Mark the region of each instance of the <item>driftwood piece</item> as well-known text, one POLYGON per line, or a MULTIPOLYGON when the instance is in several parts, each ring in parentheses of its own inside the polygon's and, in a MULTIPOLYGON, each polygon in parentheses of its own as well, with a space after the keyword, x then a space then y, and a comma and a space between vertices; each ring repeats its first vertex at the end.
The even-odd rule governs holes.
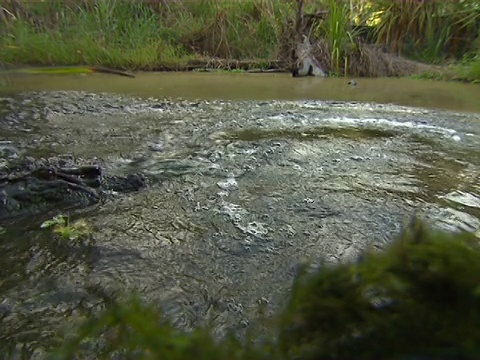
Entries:
MULTIPOLYGON (((314 76, 327 77, 327 72, 322 67, 320 63, 313 54, 313 47, 310 41, 309 36, 310 29, 313 24, 312 16, 305 16, 303 11, 304 5, 304 0, 298 0, 298 5, 296 17, 296 22, 295 26, 296 32, 295 40, 296 46, 292 53, 294 67, 292 71, 292 76, 296 77, 305 76, 314 76)), ((324 12, 320 12, 314 15, 320 18, 322 18, 327 14, 324 12)))
POLYGON ((94 66, 93 68, 92 66, 92 71, 99 73, 103 73, 110 74, 118 75, 133 78, 135 78, 135 75, 132 74, 124 71, 114 69, 98 66, 94 66))
POLYGON ((304 35, 304 39, 302 43, 297 44, 296 52, 298 60, 297 61, 297 65, 292 74, 294 77, 301 76, 315 76, 326 77, 327 75, 326 71, 324 71, 321 65, 317 59, 313 55, 313 47, 308 37, 304 35))
POLYGON ((1 25, 7 27, 7 21, 4 9, 1 3, 0 4, 0 21, 1 25))

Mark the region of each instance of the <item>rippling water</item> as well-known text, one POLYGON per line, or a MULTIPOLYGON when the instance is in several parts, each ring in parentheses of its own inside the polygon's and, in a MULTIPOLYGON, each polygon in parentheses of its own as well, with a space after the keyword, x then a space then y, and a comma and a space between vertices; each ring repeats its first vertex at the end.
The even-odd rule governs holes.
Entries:
POLYGON ((32 93, 4 99, 0 122, 2 163, 7 164, 23 156, 49 156, 66 153, 103 164, 109 173, 120 174, 142 171, 150 181, 149 190, 135 194, 121 195, 85 216, 96 228, 92 243, 72 245, 55 242, 47 231, 10 231, 1 238, 0 317, 4 331, 0 338, 2 344, 27 343, 38 352, 57 338, 56 331, 65 327, 65 319, 75 319, 102 306, 102 292, 110 296, 126 296, 136 291, 145 299, 159 304, 177 327, 185 329, 211 324, 219 336, 232 329, 240 334, 257 318, 258 302, 267 302, 272 313, 282 306, 300 262, 307 260, 314 266, 320 262, 355 261, 365 247, 382 249, 415 212, 436 226, 450 230, 478 231, 480 227, 480 115, 435 111, 388 105, 340 102, 304 101, 226 101, 168 102, 83 93, 65 92, 61 93, 32 93))

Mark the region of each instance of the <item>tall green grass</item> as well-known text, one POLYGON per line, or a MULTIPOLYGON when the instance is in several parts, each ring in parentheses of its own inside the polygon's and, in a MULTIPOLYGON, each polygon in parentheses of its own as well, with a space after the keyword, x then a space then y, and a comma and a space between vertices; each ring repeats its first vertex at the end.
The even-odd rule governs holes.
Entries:
POLYGON ((110 67, 148 70, 166 68, 174 69, 184 66, 189 60, 207 57, 216 57, 224 59, 275 59, 278 39, 282 25, 289 15, 290 7, 279 4, 275 1, 251 0, 228 2, 209 0, 160 2, 155 6, 148 2, 117 1, 113 0, 75 2, 65 1, 25 2, 25 16, 9 21, 9 34, 0 41, 0 58, 4 63, 17 64, 61 65, 80 64, 101 65, 110 67))
MULTIPOLYGON (((186 51, 179 45, 174 43, 165 35, 157 14, 147 7, 140 3, 135 3, 118 5, 113 1, 102 1, 97 4, 89 11, 79 6, 63 9, 59 12, 54 24, 43 24, 39 25, 28 21, 20 20, 13 22, 10 37, 1 44, 0 57, 5 63, 18 63, 50 65, 91 64, 136 69, 140 68, 150 69, 156 66, 173 66, 187 59, 186 51)), ((31 7, 38 12, 44 12, 42 19, 46 19, 50 4, 44 3, 31 4, 31 7)))
POLYGON ((316 32, 318 36, 326 39, 329 46, 331 66, 334 73, 339 74, 343 73, 347 76, 348 60, 347 51, 355 46, 356 36, 355 32, 352 28, 352 21, 353 15, 351 12, 351 6, 350 1, 344 0, 324 0, 323 4, 329 12, 327 18, 317 26, 316 32))
POLYGON ((401 1, 379 0, 372 2, 368 10, 361 16, 364 20, 369 18, 374 13, 378 14, 380 21, 377 25, 377 38, 379 43, 388 45, 391 50, 427 62, 440 62, 446 58, 458 58, 467 52, 473 50, 472 45, 480 33, 480 5, 477 0, 451 1, 427 1, 407 0, 401 1))
POLYGON ((445 70, 445 78, 460 78, 471 81, 480 80, 479 62, 471 55, 480 52, 480 4, 477 0, 447 1, 430 0, 426 1, 408 0, 397 1, 385 0, 362 2, 354 1, 350 3, 362 3, 362 6, 357 6, 358 11, 354 16, 360 24, 366 24, 375 19, 374 24, 376 43, 398 54, 412 59, 431 64, 444 64, 454 61, 463 63, 457 69, 458 75, 450 75, 451 69, 445 70))
MULTIPOLYGON (((146 0, 142 1, 114 0, 71 0, 15 1, 2 1, 3 8, 7 9, 5 21, 1 19, 0 62, 2 66, 26 64, 33 65, 94 65, 135 70, 185 69, 189 63, 207 63, 210 59, 216 65, 223 60, 244 60, 267 64, 275 60, 290 58, 291 50, 282 45, 293 46, 293 21, 296 16, 296 2, 271 0, 146 0)), ((305 0, 305 11, 313 13, 319 10, 328 10, 328 16, 313 29, 316 35, 329 45, 321 60, 335 74, 346 74, 348 68, 358 72, 358 66, 352 67, 359 40, 354 24, 365 25, 375 14, 380 21, 375 26, 377 44, 401 55, 429 63, 444 63, 452 58, 457 60, 475 52, 475 41, 480 35, 480 6, 476 0, 451 1, 383 0, 372 1, 354 0, 305 0)), ((472 76, 476 76, 476 61, 469 66, 472 76)))
POLYGON ((469 82, 480 83, 480 46, 476 54, 466 58, 456 66, 454 68, 454 76, 458 79, 469 82))

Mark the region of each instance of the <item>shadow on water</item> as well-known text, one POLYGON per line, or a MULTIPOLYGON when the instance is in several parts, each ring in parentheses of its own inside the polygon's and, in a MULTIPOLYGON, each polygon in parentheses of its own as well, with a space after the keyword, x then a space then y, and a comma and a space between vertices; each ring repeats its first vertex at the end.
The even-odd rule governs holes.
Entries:
MULTIPOLYGON (((356 260, 366 246, 382 249, 415 211, 434 225, 451 230, 480 230, 480 115, 364 103, 333 101, 219 101, 166 101, 78 92, 39 92, 3 98, 0 116, 0 158, 2 170, 26 156, 51 156, 68 152, 88 163, 100 163, 110 175, 142 172, 149 180, 148 191, 118 195, 91 212, 82 214, 96 229, 87 243, 63 242, 35 226, 9 231, 0 238, 0 259, 4 269, 0 275, 0 350, 22 345, 42 358, 45 351, 72 330, 76 321, 102 307, 109 297, 122 297, 137 291, 144 300, 161 305, 167 318, 178 328, 189 330, 199 326, 211 326, 219 337, 231 330, 242 336, 257 317, 259 303, 266 304, 268 314, 281 309, 300 263, 307 259, 313 265, 356 260)), ((56 78, 44 88, 90 86, 101 91, 103 77, 75 78, 70 85, 56 78)), ((181 74, 175 82, 190 80, 192 89, 200 88, 205 76, 181 74)), ((143 89, 117 90, 152 95, 153 80, 143 89)), ((41 83, 28 85, 23 78, 25 88, 41 87, 41 83)), ((154 79, 168 79, 166 75, 151 74, 154 79)), ((220 76, 221 81, 232 81, 232 76, 220 76)))
POLYGON ((289 130, 285 129, 263 130, 252 129, 246 130, 242 130, 235 132, 231 132, 222 136, 222 138, 229 140, 256 141, 254 140, 276 139, 287 138, 299 140, 312 140, 331 137, 336 137, 358 139, 376 137, 386 137, 386 138, 395 136, 397 133, 393 131, 380 130, 374 129, 363 129, 341 128, 336 128, 323 127, 319 128, 308 129, 301 131, 289 130))

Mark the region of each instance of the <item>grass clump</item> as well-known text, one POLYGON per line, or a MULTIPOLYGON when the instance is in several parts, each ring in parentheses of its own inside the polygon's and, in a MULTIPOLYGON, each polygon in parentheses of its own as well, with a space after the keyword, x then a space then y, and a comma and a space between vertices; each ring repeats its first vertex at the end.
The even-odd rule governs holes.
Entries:
POLYGON ((415 221, 402 235, 382 253, 369 251, 357 263, 323 267, 312 273, 302 270, 296 281, 289 305, 279 317, 279 328, 271 331, 272 337, 255 343, 238 341, 231 338, 215 341, 207 330, 198 330, 191 334, 180 333, 164 321, 156 308, 143 305, 137 300, 126 304, 115 303, 97 317, 90 319, 73 338, 69 339, 57 354, 59 359, 71 359, 95 344, 97 356, 108 358, 115 355, 125 358, 160 359, 280 359, 405 359, 409 358, 442 359, 477 359, 480 354, 480 250, 479 238, 472 234, 446 234, 432 231, 415 221))
POLYGON ((467 66, 466 75, 466 79, 476 83, 480 83, 480 54, 478 55, 477 55, 475 59, 471 61, 471 63, 467 66))
POLYGON ((479 35, 480 25, 480 8, 476 0, 453 1, 422 1, 410 0, 400 1, 381 0, 370 3, 370 7, 363 9, 361 18, 363 22, 373 21, 376 32, 377 43, 388 46, 393 51, 427 62, 438 62, 448 57, 453 58, 459 58, 472 49, 472 44, 479 35))
POLYGON ((118 5, 113 1, 100 1, 90 8, 85 8, 79 5, 72 5, 59 10, 55 19, 47 21, 52 9, 48 6, 53 6, 50 2, 34 3, 28 4, 30 11, 39 13, 38 17, 45 20, 39 24, 27 19, 20 19, 12 22, 9 37, 1 43, 0 58, 6 63, 19 63, 42 65, 70 65, 79 64, 100 65, 116 68, 143 69, 147 70, 159 65, 175 67, 187 58, 185 51, 181 47, 169 41, 168 37, 162 35, 162 28, 154 11, 141 3, 125 3, 118 5))
POLYGON ((473 56, 467 57, 455 67, 455 74, 458 79, 475 83, 480 83, 480 39, 478 42, 478 50, 473 56))
POLYGON ((451 67, 444 67, 441 71, 429 70, 418 72, 420 78, 426 78, 448 80, 458 80, 474 82, 480 81, 480 62, 477 55, 480 49, 480 7, 478 1, 474 0, 452 1, 422 1, 410 0, 400 1, 380 0, 373 2, 369 2, 369 6, 362 8, 360 19, 363 24, 370 22, 374 30, 377 45, 386 46, 389 50, 414 60, 430 64, 442 65, 454 63, 458 65, 451 67))
POLYGON ((213 0, 161 2, 156 1, 136 2, 121 0, 87 1, 79 2, 61 1, 27 2, 7 22, 8 36, 0 40, 0 59, 7 64, 56 65, 67 65, 86 64, 128 69, 157 70, 166 69, 173 70, 184 69, 190 60, 217 57, 225 59, 265 59, 270 60, 276 56, 276 43, 281 26, 281 22, 290 7, 270 1, 250 0, 228 2, 213 0))
POLYGON ((326 4, 329 13, 325 21, 318 23, 316 31, 318 36, 326 39, 329 49, 332 72, 338 75, 342 73, 344 67, 348 68, 348 62, 347 51, 356 45, 356 36, 352 27, 352 22, 351 21, 352 15, 348 1, 343 1, 329 0, 326 4))
POLYGON ((52 228, 53 233, 59 235, 61 239, 75 241, 88 237, 92 234, 93 230, 89 224, 83 219, 79 219, 71 223, 69 217, 62 215, 58 215, 50 219, 45 221, 41 224, 41 228, 52 228))

